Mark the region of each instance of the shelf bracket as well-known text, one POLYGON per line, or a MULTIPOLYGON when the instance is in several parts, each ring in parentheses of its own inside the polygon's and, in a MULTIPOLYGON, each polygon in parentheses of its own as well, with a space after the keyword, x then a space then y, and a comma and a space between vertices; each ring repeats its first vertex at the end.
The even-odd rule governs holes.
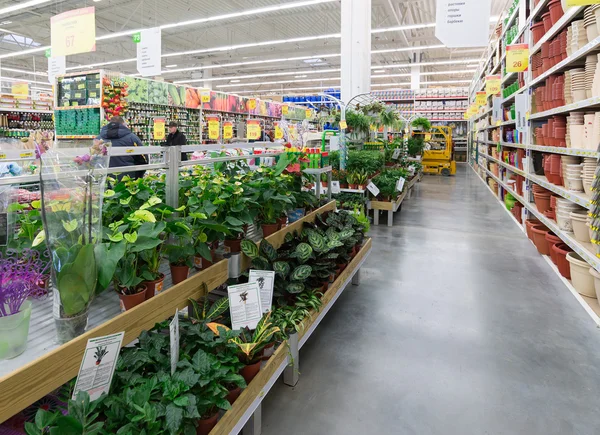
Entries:
POLYGON ((352 278, 352 282, 351 280, 352 285, 357 286, 361 285, 360 284, 360 279, 361 269, 359 268, 355 273, 353 277, 352 278))
POLYGON ((299 338, 297 332, 289 336, 288 343, 288 350, 290 354, 290 363, 284 370, 284 383, 289 386, 294 387, 298 383, 299 377, 299 338))
POLYGON ((257 406, 257 407, 252 415, 248 420, 244 426, 242 430, 242 435, 261 435, 262 431, 262 403, 257 406))

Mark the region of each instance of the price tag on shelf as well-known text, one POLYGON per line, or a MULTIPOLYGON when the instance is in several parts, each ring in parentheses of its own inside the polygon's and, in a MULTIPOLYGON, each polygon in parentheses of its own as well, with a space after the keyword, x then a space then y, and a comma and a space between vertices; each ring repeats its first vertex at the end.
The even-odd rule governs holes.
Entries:
POLYGON ((211 90, 204 90, 200 92, 201 98, 201 103, 210 103, 211 98, 210 91, 211 90))
POLYGON ((274 137, 276 140, 284 138, 283 137, 283 131, 279 125, 278 121, 277 123, 276 121, 275 126, 274 137))
POLYGON ((476 105, 479 107, 485 106, 487 103, 487 96, 485 91, 481 91, 476 93, 476 105))
POLYGON ((124 151, 129 154, 134 153, 134 149, 132 148, 128 148, 124 151))
POLYGON ((20 158, 31 158, 35 155, 34 154, 33 152, 23 152, 21 153, 20 154, 20 158))
POLYGON ((8 156, 4 153, 0 153, 0 159, 6 159, 7 157, 8 156))
POLYGON ((486 76, 486 94, 487 96, 500 94, 501 88, 501 76, 497 75, 492 75, 494 76, 486 76))
POLYGON ((29 85, 26 81, 22 83, 13 83, 11 86, 11 93, 18 99, 23 99, 28 98, 29 92, 29 85))
POLYGON ((164 117, 155 117, 153 120, 153 139, 156 140, 164 140, 165 138, 165 127, 166 121, 164 117))
POLYGON ((219 139, 220 133, 220 122, 218 117, 214 116, 209 116, 211 117, 207 117, 208 127, 208 135, 209 139, 214 140, 215 140, 219 139))
POLYGON ((508 45, 506 48, 506 71, 510 73, 515 72, 523 72, 528 70, 529 64, 529 48, 528 44, 515 44, 513 45, 508 45))
POLYGON ((367 186, 367 188, 374 196, 378 196, 380 192, 380 190, 373 182, 369 182, 369 183, 367 186))
POLYGON ((283 105, 282 108, 282 114, 284 115, 288 115, 289 113, 289 106, 287 105, 283 105))
POLYGON ((393 153, 392 155, 392 159, 395 160, 397 160, 399 157, 401 153, 401 149, 400 148, 396 148, 393 153))
POLYGON ((65 56, 94 51, 96 50, 96 34, 95 7, 86 7, 65 12, 51 17, 51 50, 52 56, 65 56))
POLYGON ((347 124, 345 120, 341 121, 340 120, 339 125, 340 129, 345 130, 343 129, 347 129, 347 124))
POLYGON ((233 125, 231 121, 225 121, 223 124, 223 138, 226 139, 232 139, 233 135, 233 125))
POLYGON ((92 92, 89 93, 90 98, 95 98, 97 97, 97 93, 92 91, 92 92))
POLYGON ((339 181, 332 181, 331 184, 331 193, 334 194, 338 194, 341 192, 340 183, 339 181))
POLYGON ((404 177, 400 177, 402 178, 399 178, 396 185, 396 189, 398 192, 402 192, 404 187, 405 181, 406 181, 404 177))
POLYGON ((178 309, 176 309, 175 315, 173 319, 169 324, 170 340, 170 352, 171 372, 172 376, 175 373, 177 364, 179 361, 179 354, 180 350, 179 341, 180 337, 179 330, 179 318, 178 309))
POLYGON ((77 90, 78 89, 84 89, 86 88, 86 84, 85 83, 82 83, 78 84, 77 90))
POLYGON ((75 399, 79 391, 84 391, 88 393, 91 400, 96 400, 103 394, 109 392, 111 383, 120 351, 124 335, 124 331, 115 334, 88 339, 85 349, 74 389, 72 398, 75 399))
POLYGON ((597 4, 600 2, 597 0, 566 0, 566 7, 580 6, 584 6, 597 4))

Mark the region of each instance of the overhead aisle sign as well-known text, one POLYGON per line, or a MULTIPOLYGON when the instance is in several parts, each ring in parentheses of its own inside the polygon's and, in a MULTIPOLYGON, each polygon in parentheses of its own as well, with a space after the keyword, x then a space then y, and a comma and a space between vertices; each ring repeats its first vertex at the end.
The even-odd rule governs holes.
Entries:
POLYGON ((495 75, 493 76, 486 76, 486 92, 487 96, 500 94, 501 90, 501 81, 502 79, 500 75, 495 75))
POLYGON ((476 102, 477 106, 481 107, 486 105, 487 103, 487 96, 485 91, 481 91, 483 92, 477 92, 476 95, 476 102))
POLYGON ((54 84, 54 78, 59 75, 64 75, 66 72, 66 56, 55 56, 57 57, 51 56, 53 57, 48 57, 48 79, 49 83, 54 84))
POLYGON ((436 26, 435 35, 447 48, 478 47, 486 46, 489 38, 489 24, 491 5, 491 0, 437 0, 436 21, 436 26))
POLYGON ((162 51, 161 40, 161 29, 157 27, 155 28, 145 29, 140 32, 139 41, 136 46, 137 48, 137 69, 138 73, 145 77, 160 76, 161 74, 161 55, 162 51))
POLYGON ((56 57, 96 51, 96 38, 95 7, 84 8, 73 10, 51 17, 51 39, 52 55, 56 57))

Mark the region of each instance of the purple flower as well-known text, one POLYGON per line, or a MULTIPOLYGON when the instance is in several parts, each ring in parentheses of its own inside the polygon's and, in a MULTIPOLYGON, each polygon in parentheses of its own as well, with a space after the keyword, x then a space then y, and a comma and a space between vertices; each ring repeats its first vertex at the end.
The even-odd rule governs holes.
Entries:
POLYGON ((43 282, 47 278, 46 274, 50 263, 40 258, 40 254, 36 251, 30 250, 26 250, 20 253, 16 251, 10 251, 3 255, 0 252, 0 317, 8 316, 19 312, 23 303, 30 297, 35 297, 44 294, 43 282))
POLYGON ((81 165, 83 164, 83 161, 81 157, 80 156, 76 156, 74 160, 76 164, 81 165))
POLYGON ((88 154, 84 155, 81 158, 83 162, 89 162, 91 159, 90 155, 88 154))
POLYGON ((106 156, 108 153, 107 147, 105 146, 103 146, 102 149, 102 155, 106 156))

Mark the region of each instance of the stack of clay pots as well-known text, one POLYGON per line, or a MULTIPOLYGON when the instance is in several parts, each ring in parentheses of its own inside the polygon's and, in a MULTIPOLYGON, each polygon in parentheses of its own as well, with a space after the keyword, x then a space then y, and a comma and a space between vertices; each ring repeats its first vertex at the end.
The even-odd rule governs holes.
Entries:
POLYGON ((563 174, 562 169, 561 156, 557 154, 544 154, 543 166, 544 168, 544 173, 548 181, 556 185, 561 186, 563 185, 563 174))
POLYGON ((597 163, 597 159, 589 157, 585 157, 583 162, 582 173, 582 178, 583 186, 584 190, 587 195, 592 195, 592 190, 591 190, 594 179, 594 175, 596 170, 597 163))
MULTIPOLYGON (((583 164, 579 163, 577 164, 567 164, 563 166, 564 173, 563 178, 565 182, 565 186, 569 191, 578 192, 583 192, 583 181, 581 175, 583 164)), ((570 156, 562 156, 565 157, 572 157, 570 156)))
POLYGON ((577 21, 573 21, 570 27, 568 28, 567 33, 568 44, 567 49, 567 53, 569 56, 580 49, 588 43, 587 35, 585 29, 583 20, 579 20, 577 21))
POLYGON ((550 202, 550 197, 551 195, 549 191, 541 186, 534 183, 532 186, 535 204, 539 212, 543 213, 551 209, 550 202))
POLYGON ((571 86, 570 90, 573 103, 585 100, 587 98, 587 94, 586 90, 587 88, 585 70, 586 69, 580 68, 576 69, 571 69, 570 72, 571 76, 570 83, 571 81, 571 86))
POLYGON ((584 10, 584 26, 588 41, 592 41, 599 36, 599 29, 598 29, 596 17, 594 9, 589 7, 584 10))
POLYGON ((556 206, 555 210, 556 216, 556 220, 560 230, 569 232, 573 231, 572 219, 571 218, 571 213, 576 213, 581 214, 587 212, 584 208, 568 200, 558 197, 556 200, 556 206))
POLYGON ((584 114, 580 112, 571 112, 567 119, 567 128, 566 143, 567 147, 572 148, 582 148, 584 139, 584 114))
POLYGON ((586 93, 586 98, 592 98, 593 94, 593 86, 594 80, 596 73, 598 61, 598 54, 591 54, 586 57, 585 68, 586 93))

